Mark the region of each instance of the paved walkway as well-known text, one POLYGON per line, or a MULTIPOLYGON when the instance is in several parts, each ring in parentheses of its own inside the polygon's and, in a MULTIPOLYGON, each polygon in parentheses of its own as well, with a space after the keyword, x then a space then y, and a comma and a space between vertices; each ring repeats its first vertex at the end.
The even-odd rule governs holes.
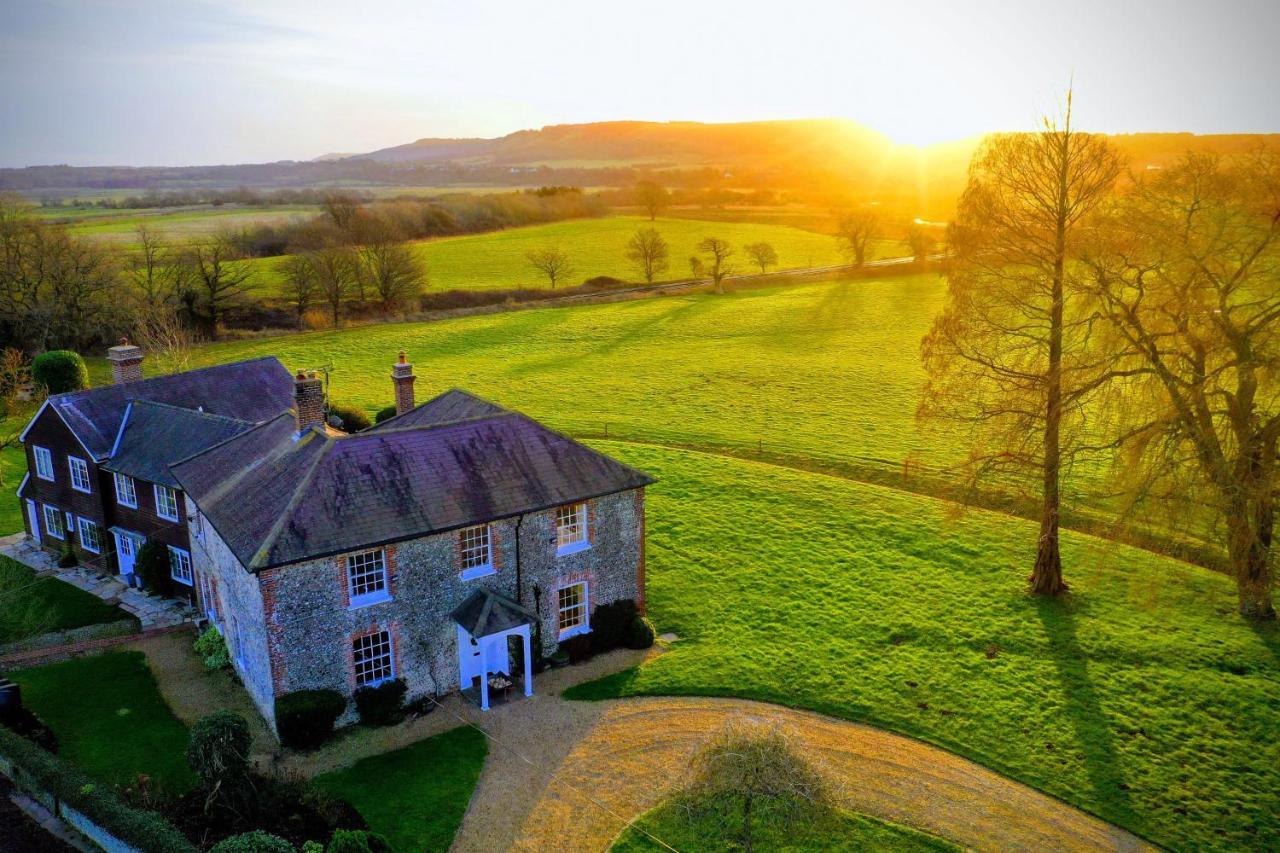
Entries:
POLYGON ((128 587, 116 577, 104 575, 94 568, 83 566, 64 568, 58 566, 55 556, 39 547, 23 533, 0 538, 0 553, 32 568, 38 576, 51 576, 92 594, 138 618, 143 630, 181 624, 191 620, 192 610, 187 604, 163 597, 150 595, 140 590, 128 587))

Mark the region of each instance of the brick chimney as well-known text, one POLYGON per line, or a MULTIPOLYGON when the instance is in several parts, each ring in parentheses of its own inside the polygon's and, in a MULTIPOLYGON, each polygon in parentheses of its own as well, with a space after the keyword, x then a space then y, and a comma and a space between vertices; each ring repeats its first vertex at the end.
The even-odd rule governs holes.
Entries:
POLYGON ((313 426, 323 426, 325 422, 325 405, 322 381, 314 372, 306 373, 299 371, 295 378, 295 408, 298 430, 302 432, 313 426))
POLYGON ((393 366, 391 375, 394 387, 396 415, 400 415, 413 409, 415 405, 414 388, 415 376, 412 371, 412 365, 407 362, 405 352, 400 350, 398 363, 393 366))
POLYGON ((129 344, 127 338, 121 337, 119 345, 109 348, 107 358, 112 367, 113 383, 118 385, 138 381, 143 378, 141 366, 143 359, 143 352, 139 346, 129 344))

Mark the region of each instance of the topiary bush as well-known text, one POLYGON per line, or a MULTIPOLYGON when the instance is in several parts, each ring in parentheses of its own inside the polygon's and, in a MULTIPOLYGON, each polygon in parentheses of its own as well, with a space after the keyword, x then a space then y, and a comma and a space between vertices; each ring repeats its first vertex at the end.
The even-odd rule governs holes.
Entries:
POLYGON ((247 720, 231 711, 218 711, 201 718, 191 727, 186 755, 187 763, 208 790, 218 787, 242 787, 248 778, 251 736, 247 720))
POLYGON ((138 551, 135 562, 134 570, 147 590, 156 594, 172 597, 175 590, 172 578, 167 545, 149 539, 138 551))
POLYGON ((52 350, 37 356, 32 363, 32 378, 39 386, 43 386, 50 395, 83 389, 89 387, 89 377, 86 365, 78 353, 67 350, 52 350))
POLYGON ((332 735, 336 721, 346 708, 346 699, 335 690, 302 690, 287 693, 277 698, 275 705, 276 728, 283 745, 296 749, 313 749, 319 746, 332 735))
POLYGON ((559 643, 559 650, 568 655, 569 662, 574 665, 590 659, 593 653, 592 639, 590 634, 579 634, 559 643))
POLYGON ((194 650, 200 657, 205 668, 214 671, 228 668, 231 664, 230 654, 223 636, 216 627, 210 626, 198 636, 193 646, 194 650))
POLYGON ((638 615, 637 603, 630 599, 623 599, 617 601, 597 606, 593 611, 590 619, 592 651, 597 654, 611 650, 621 645, 631 626, 638 615))
POLYGON ((392 853, 392 847, 385 837, 365 830, 337 830, 325 849, 325 853, 392 853))
POLYGON ((654 644, 656 637, 656 631, 651 621, 646 617, 638 615, 628 627, 623 639, 623 644, 628 648, 637 650, 650 648, 654 644))
POLYGON ((404 703, 407 686, 402 679, 393 678, 371 687, 362 687, 355 691, 354 700, 361 722, 371 726, 382 726, 400 722, 404 716, 404 703))
POLYGON ((210 853, 295 853, 295 848, 289 842, 282 838, 260 830, 255 830, 226 838, 210 849, 210 853))
POLYGON ((376 423, 380 423, 393 417, 396 415, 396 405, 390 405, 381 409, 375 414, 374 421, 376 423))
POLYGON ((339 428, 348 433, 355 433, 370 427, 372 423, 364 411, 355 407, 342 404, 330 404, 328 411, 329 419, 337 418, 340 423, 339 428))

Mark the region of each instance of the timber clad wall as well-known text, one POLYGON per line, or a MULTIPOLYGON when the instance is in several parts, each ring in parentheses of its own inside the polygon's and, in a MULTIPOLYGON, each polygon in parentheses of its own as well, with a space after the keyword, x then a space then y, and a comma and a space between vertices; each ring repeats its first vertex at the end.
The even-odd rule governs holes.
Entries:
POLYGON ((138 507, 134 509, 119 504, 116 498, 114 476, 109 472, 104 472, 104 485, 108 515, 111 519, 110 526, 118 526, 164 544, 189 550, 189 539, 187 523, 186 498, 180 490, 174 489, 177 500, 179 521, 175 522, 159 517, 156 507, 154 484, 135 479, 135 490, 138 507))
POLYGON ((113 498, 114 488, 111 476, 97 467, 92 457, 51 407, 46 406, 26 435, 25 449, 30 477, 24 495, 42 504, 47 503, 74 514, 92 519, 105 528, 105 519, 103 503, 104 488, 110 488, 113 498), (87 494, 72 488, 68 456, 84 459, 89 469, 92 492, 87 494), (37 445, 50 450, 55 481, 51 482, 38 478, 33 450, 37 445))
MULTIPOLYGON (((544 651, 553 652, 558 642, 558 589, 569 582, 587 581, 590 608, 623 598, 640 599, 639 576, 643 559, 642 490, 632 490, 590 500, 591 548, 570 555, 556 556, 553 509, 526 515, 520 525, 522 590, 516 592, 516 518, 492 523, 495 573, 471 580, 461 579, 457 531, 387 545, 386 561, 392 600, 350 609, 345 555, 281 567, 254 576, 245 571, 206 523, 204 541, 193 541, 197 570, 208 567, 228 594, 224 594, 225 614, 236 614, 242 636, 253 649, 238 666, 256 702, 270 721, 271 696, 302 689, 335 689, 349 696, 354 690, 351 644, 354 637, 384 628, 391 633, 395 654, 395 674, 406 680, 410 697, 458 689, 457 627, 449 615, 473 590, 486 588, 518 600, 532 611, 537 587, 544 651)), ((350 709, 343 722, 355 719, 350 709)))

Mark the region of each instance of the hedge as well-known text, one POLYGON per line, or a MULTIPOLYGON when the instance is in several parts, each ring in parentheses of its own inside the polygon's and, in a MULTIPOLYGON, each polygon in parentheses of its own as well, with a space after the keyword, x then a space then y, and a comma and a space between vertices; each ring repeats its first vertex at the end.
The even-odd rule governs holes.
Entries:
POLYGON ((15 782, 33 793, 45 792, 82 814, 104 830, 126 843, 151 853, 195 853, 196 849, 181 832, 157 813, 133 808, 122 802, 109 787, 96 783, 80 771, 6 728, 0 725, 0 758, 22 772, 15 782))

